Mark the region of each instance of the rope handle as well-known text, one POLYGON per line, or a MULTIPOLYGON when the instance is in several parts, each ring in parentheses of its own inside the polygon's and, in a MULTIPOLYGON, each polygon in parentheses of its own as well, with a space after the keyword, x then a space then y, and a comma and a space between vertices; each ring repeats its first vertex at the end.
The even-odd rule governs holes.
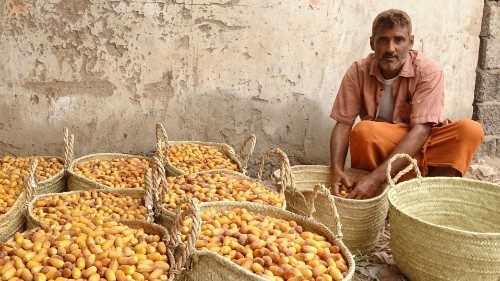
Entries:
POLYGON ((389 160, 386 172, 387 180, 391 188, 395 186, 395 182, 396 182, 404 175, 410 171, 413 170, 415 171, 417 178, 421 179, 422 177, 421 173, 418 167, 418 162, 409 155, 407 154, 402 153, 394 155, 390 160, 389 160), (410 163, 407 167, 402 170, 393 178, 391 177, 392 165, 393 162, 401 158, 408 160, 410 163))
POLYGON ((262 179, 262 176, 265 163, 270 156, 275 155, 277 158, 280 165, 280 177, 277 182, 281 187, 278 194, 283 195, 288 187, 292 191, 296 191, 294 181, 293 175, 290 164, 289 159, 284 151, 278 148, 272 148, 263 154, 262 158, 258 172, 258 179, 259 183, 262 179))
POLYGON ((28 176, 24 176, 23 179, 25 183, 25 199, 24 197, 25 202, 26 203, 22 204, 23 208, 27 208, 28 206, 28 202, 32 201, 34 198, 36 194, 36 190, 38 186, 38 183, 36 177, 36 169, 38 165, 38 159, 33 157, 33 161, 30 168, 29 174, 28 176))
POLYGON ((67 127, 65 127, 63 131, 64 131, 64 135, 63 140, 65 151, 64 168, 67 170, 74 159, 74 134, 69 135, 69 132, 67 127))
POLYGON ((147 168, 145 172, 145 193, 144 200, 145 206, 147 210, 147 222, 153 222, 154 220, 154 214, 155 208, 154 210, 155 202, 155 195, 153 183, 152 178, 152 170, 151 168, 147 168))
POLYGON ((168 135, 164 127, 161 123, 157 123, 156 126, 156 134, 157 142, 162 142, 167 144, 168 146, 168 135))
POLYGON ((193 199, 188 198, 184 198, 181 203, 177 209, 176 213, 178 214, 175 222, 174 229, 174 233, 177 238, 180 239, 181 235, 182 222, 188 218, 191 218, 193 224, 190 231, 187 235, 184 243, 179 243, 177 259, 175 261, 176 268, 174 269, 178 275, 188 266, 188 263, 194 252, 195 248, 195 243, 199 234, 201 230, 202 220, 200 216, 200 211, 197 205, 193 199), (188 208, 181 211, 180 206, 186 204, 188 208))
POLYGON ((187 209, 183 210, 177 218, 177 231, 179 231, 183 221, 188 218, 192 219, 193 223, 192 227, 189 233, 186 237, 186 244, 188 252, 187 256, 195 250, 195 243, 200 232, 202 224, 202 220, 200 216, 200 211, 197 205, 193 199, 189 198, 185 198, 181 204, 182 205, 187 204, 187 209))
MULTIPOLYGON (((335 231, 334 235, 338 238, 341 239, 343 236, 341 229, 340 217, 335 203, 335 198, 325 186, 324 184, 316 184, 314 187, 310 202, 305 202, 308 207, 306 214, 310 219, 316 211, 315 204, 318 194, 323 194, 327 199, 331 208, 332 213, 335 223, 335 231)), ((305 201, 304 193, 300 193, 303 197, 305 201)))
POLYGON ((157 203, 158 208, 163 205, 163 201, 167 193, 168 185, 166 171, 164 167, 163 162, 157 157, 153 157, 153 161, 155 164, 156 171, 158 175, 157 181, 158 180, 155 191, 156 197, 155 199, 157 203))
POLYGON ((241 158, 243 154, 243 150, 245 149, 248 144, 250 144, 250 146, 248 150, 248 154, 245 154, 245 156, 243 159, 243 170, 247 171, 248 163, 250 158, 253 154, 255 149, 256 141, 256 136, 253 134, 251 134, 243 141, 238 150, 237 156, 241 158))

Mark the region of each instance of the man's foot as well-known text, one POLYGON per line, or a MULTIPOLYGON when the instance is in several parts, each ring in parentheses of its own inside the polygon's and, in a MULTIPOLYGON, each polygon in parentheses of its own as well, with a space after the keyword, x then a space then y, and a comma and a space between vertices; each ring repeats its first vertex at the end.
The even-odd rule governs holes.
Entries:
POLYGON ((427 175, 429 177, 462 177, 462 173, 457 170, 451 167, 429 167, 429 171, 427 175))

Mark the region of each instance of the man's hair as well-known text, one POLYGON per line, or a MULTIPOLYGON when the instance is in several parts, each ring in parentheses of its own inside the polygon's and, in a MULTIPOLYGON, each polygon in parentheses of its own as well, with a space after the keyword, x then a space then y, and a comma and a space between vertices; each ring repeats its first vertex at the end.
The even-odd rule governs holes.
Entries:
POLYGON ((412 32, 412 26, 410 17, 404 12, 400 10, 394 9, 390 9, 379 13, 373 22, 372 29, 372 35, 375 35, 375 31, 377 27, 386 28, 402 27, 407 27, 410 35, 412 32))

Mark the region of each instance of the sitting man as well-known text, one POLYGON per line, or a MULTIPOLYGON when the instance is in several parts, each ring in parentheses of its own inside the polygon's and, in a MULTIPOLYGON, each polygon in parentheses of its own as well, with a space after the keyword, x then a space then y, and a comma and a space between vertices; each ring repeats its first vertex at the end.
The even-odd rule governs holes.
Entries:
MULTIPOLYGON (((344 76, 330 116, 337 121, 332 131, 330 143, 332 193, 339 196, 341 185, 349 191, 348 198, 364 199, 373 197, 379 191, 381 184, 385 182, 388 160, 397 153, 406 153, 417 159, 423 176, 462 176, 466 173, 475 151, 483 139, 484 132, 480 124, 471 120, 461 120, 453 123, 443 119, 444 101, 444 82, 443 73, 437 62, 420 52, 411 49, 414 42, 411 20, 403 11, 392 9, 380 13, 373 22, 370 43, 373 53, 353 63, 344 76), (351 153, 351 167, 372 172, 360 179, 354 187, 343 170, 349 145, 351 153), (352 128, 355 120, 359 115, 362 121, 352 128)), ((409 164, 401 159, 393 163, 393 174, 409 164)))

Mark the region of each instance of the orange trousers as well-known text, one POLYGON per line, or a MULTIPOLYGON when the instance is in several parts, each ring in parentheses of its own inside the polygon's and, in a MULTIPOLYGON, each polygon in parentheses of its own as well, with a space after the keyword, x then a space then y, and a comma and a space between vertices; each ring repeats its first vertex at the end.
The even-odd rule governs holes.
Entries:
MULTIPOLYGON (((433 127, 429 138, 420 151, 415 157, 418 161, 420 170, 425 177, 428 172, 428 167, 451 167, 460 172, 462 176, 466 173, 469 166, 472 160, 474 153, 482 141, 484 136, 484 132, 482 127, 478 122, 471 120, 460 120, 438 127, 433 127)), ((397 145, 405 136, 411 128, 406 125, 372 121, 361 121, 351 131, 349 138, 351 157, 351 166, 354 168, 368 171, 372 171, 386 160, 397 145)))

